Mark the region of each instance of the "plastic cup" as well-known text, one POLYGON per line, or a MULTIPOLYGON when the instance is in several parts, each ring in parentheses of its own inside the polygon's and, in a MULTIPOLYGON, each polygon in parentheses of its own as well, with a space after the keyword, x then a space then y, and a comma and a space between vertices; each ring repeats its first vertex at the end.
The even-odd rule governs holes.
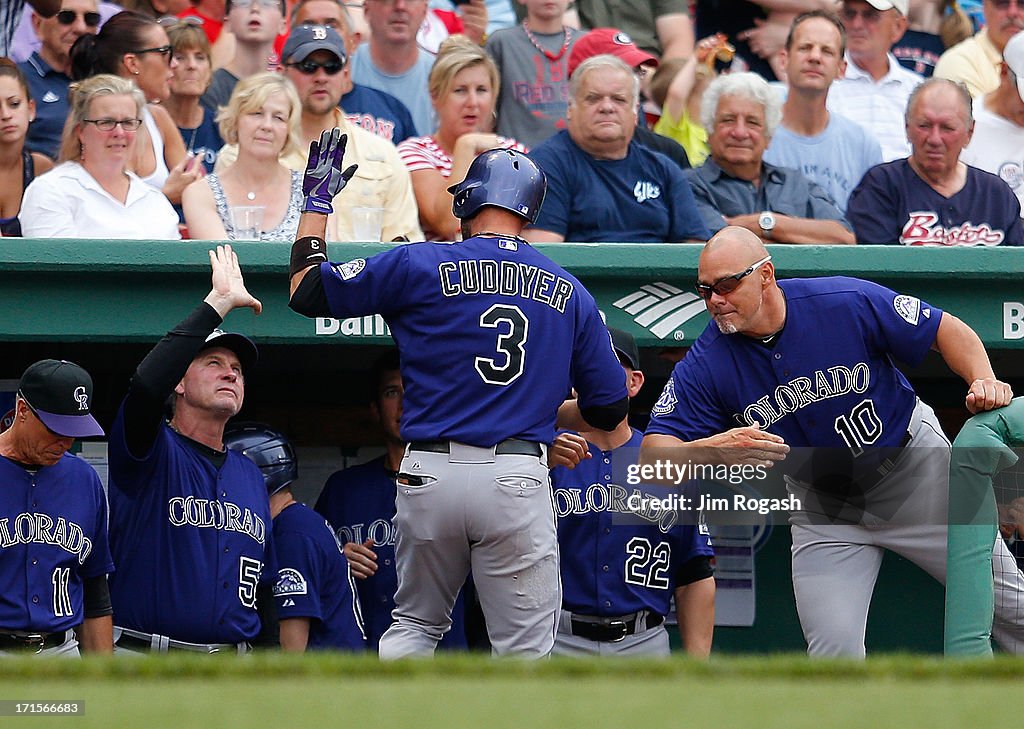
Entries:
POLYGON ((381 238, 384 208, 356 206, 352 208, 353 239, 358 242, 379 242, 381 238))
POLYGON ((232 223, 235 233, 234 240, 259 240, 263 222, 264 206, 230 206, 230 214, 232 223))

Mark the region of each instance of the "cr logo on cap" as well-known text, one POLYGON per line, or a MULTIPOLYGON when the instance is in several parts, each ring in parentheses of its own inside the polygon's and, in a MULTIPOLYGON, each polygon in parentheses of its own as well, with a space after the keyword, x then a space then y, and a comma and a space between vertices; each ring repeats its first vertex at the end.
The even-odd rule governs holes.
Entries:
POLYGON ((86 388, 83 386, 78 386, 74 391, 73 395, 79 404, 79 410, 84 411, 88 411, 89 408, 88 403, 88 396, 86 392, 86 388))

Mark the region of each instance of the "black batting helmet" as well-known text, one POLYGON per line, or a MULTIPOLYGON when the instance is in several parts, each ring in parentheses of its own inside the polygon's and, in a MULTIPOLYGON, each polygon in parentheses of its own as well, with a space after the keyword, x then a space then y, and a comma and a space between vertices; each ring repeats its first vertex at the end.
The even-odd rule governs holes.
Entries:
POLYGON ((297 479, 298 467, 297 456, 290 442, 281 434, 260 423, 242 423, 230 424, 225 430, 223 438, 225 447, 238 451, 255 463, 263 475, 268 495, 272 495, 297 479))
POLYGON ((543 171, 525 154, 512 149, 491 149, 480 154, 471 164, 463 181, 448 188, 448 192, 453 194, 453 213, 456 218, 463 220, 470 218, 485 206, 494 206, 510 211, 531 223, 535 222, 544 199, 547 185, 543 171))

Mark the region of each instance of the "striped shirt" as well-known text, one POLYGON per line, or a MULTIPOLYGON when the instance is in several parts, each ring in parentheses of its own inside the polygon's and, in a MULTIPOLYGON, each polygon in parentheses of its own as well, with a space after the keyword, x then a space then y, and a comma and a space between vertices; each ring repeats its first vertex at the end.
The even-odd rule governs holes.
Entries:
POLYGON ((883 162, 909 156, 910 148, 905 129, 905 115, 908 99, 914 88, 923 81, 923 77, 901 66, 890 52, 888 56, 889 72, 876 83, 867 72, 861 69, 847 56, 848 67, 844 78, 833 83, 827 99, 827 108, 856 122, 873 134, 881 146, 883 162))
POLYGON ((0 0, 0 56, 9 57, 12 41, 23 11, 25 0, 0 0))
MULTIPOLYGON (((450 177, 452 166, 452 157, 440 147, 432 136, 411 137, 400 143, 397 147, 400 158, 410 172, 421 170, 438 170, 444 178, 450 177)), ((498 146, 504 148, 511 148, 526 154, 529 150, 514 139, 498 136, 498 146)))

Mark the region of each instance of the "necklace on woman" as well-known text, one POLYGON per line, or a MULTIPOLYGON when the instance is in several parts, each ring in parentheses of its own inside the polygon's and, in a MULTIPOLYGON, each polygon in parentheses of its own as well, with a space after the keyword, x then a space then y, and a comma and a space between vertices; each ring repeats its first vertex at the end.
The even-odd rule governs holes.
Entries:
POLYGON ((571 42, 571 29, 567 26, 564 27, 564 37, 562 45, 557 54, 549 51, 542 47, 531 32, 528 26, 528 20, 524 19, 522 26, 525 33, 528 39, 535 48, 551 61, 555 62, 561 59, 568 49, 571 42))

